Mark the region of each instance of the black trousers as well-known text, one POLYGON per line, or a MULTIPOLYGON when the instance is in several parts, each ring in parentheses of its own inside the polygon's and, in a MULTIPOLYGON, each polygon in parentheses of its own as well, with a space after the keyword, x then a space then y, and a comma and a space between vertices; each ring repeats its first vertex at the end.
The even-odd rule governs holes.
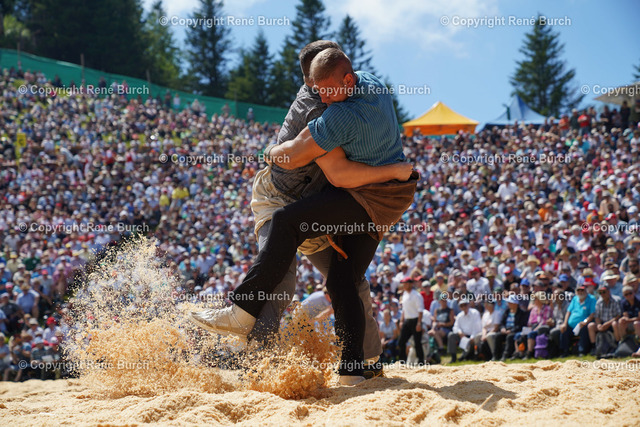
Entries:
POLYGON ((363 357, 362 352, 365 324, 364 309, 356 287, 374 256, 378 242, 366 233, 371 229, 371 220, 365 209, 345 190, 330 187, 323 191, 274 211, 266 245, 260 252, 243 281, 230 296, 231 300, 241 308, 257 318, 271 293, 286 275, 299 245, 307 239, 331 234, 344 236, 339 244, 349 257, 345 261, 335 252, 332 258, 326 284, 335 313, 335 329, 343 347, 341 364, 339 370, 340 375, 361 375, 363 370, 363 357))
POLYGON ((409 338, 413 336, 415 349, 418 360, 418 363, 424 363, 424 354, 422 344, 422 331, 416 331, 416 327, 418 322, 418 318, 411 319, 405 319, 402 326, 398 342, 399 348, 399 356, 400 360, 407 361, 406 346, 409 338))

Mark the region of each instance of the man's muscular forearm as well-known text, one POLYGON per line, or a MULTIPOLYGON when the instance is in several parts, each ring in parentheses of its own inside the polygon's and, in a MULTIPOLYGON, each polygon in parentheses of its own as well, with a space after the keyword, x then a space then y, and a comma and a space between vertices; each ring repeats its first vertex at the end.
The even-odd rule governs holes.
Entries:
POLYGON ((315 159, 325 154, 325 150, 318 146, 311 135, 308 127, 305 127, 295 139, 285 142, 274 147, 269 152, 269 158, 267 161, 280 167, 289 170, 304 166, 310 163, 315 159))
POLYGON ((407 163, 398 163, 381 166, 372 166, 361 163, 348 160, 343 150, 340 147, 333 150, 326 155, 315 160, 319 167, 320 167, 331 184, 337 187, 348 188, 354 188, 369 184, 375 184, 387 182, 396 179, 403 181, 409 179, 413 167, 407 163))
POLYGON ((267 162, 289 170, 304 166, 315 160, 321 168, 330 182, 336 187, 353 188, 368 184, 381 183, 396 179, 403 181, 409 179, 412 168, 409 164, 403 163, 381 166, 376 167, 348 160, 342 148, 338 147, 325 156, 328 153, 316 144, 307 126, 295 139, 273 147, 268 150, 267 162))

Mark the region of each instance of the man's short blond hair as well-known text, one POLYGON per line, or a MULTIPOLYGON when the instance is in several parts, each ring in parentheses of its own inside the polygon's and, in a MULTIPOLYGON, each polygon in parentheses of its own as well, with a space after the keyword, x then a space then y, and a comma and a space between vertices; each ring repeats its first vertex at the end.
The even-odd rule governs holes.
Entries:
POLYGON ((322 51, 314 58, 311 64, 310 76, 313 81, 318 82, 325 80, 333 76, 340 80, 348 73, 353 73, 352 63, 345 53, 338 49, 330 48, 322 51))

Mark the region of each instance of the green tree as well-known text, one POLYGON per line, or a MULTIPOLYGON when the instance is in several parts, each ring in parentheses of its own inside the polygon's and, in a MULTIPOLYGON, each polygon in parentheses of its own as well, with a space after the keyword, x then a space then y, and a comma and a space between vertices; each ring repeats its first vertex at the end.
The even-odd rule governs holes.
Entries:
POLYGON ((298 59, 298 54, 301 49, 310 42, 331 37, 329 30, 330 20, 325 13, 325 7, 321 0, 302 0, 296 7, 296 16, 292 23, 292 34, 286 38, 278 60, 273 65, 270 82, 271 89, 270 104, 282 107, 289 107, 303 81, 298 59))
POLYGON ((558 116, 562 111, 576 107, 580 103, 584 96, 578 92, 572 83, 575 76, 575 69, 565 70, 565 62, 560 58, 565 46, 559 42, 559 34, 552 31, 551 26, 544 25, 539 18, 531 32, 526 34, 524 45, 520 50, 526 59, 517 62, 517 69, 509 81, 514 89, 512 94, 517 94, 536 111, 546 116, 554 115, 558 116))
POLYGON ((2 34, 0 37, 0 47, 5 47, 11 49, 16 49, 18 43, 20 43, 21 50, 29 51, 33 49, 31 38, 31 33, 24 23, 20 22, 14 15, 5 15, 2 24, 2 34))
POLYGON ((76 63, 80 63, 80 55, 84 54, 85 66, 110 72, 144 78, 148 64, 144 56, 142 8, 140 0, 105 0, 92 3, 90 8, 85 0, 41 0, 32 2, 28 26, 32 33, 37 54, 44 56, 76 63))
POLYGON ((298 53, 294 47, 285 43, 280 55, 279 59, 275 61, 271 69, 269 80, 269 105, 288 108, 295 97, 302 82, 301 72, 298 60, 298 53), (297 64, 297 67, 291 67, 290 63, 297 64))
MULTIPOLYGON (((206 26, 197 26, 188 28, 186 38, 188 47, 187 54, 189 65, 189 74, 191 78, 191 89, 208 96, 223 97, 227 91, 228 77, 227 68, 228 56, 231 46, 230 29, 222 25, 214 25, 210 27, 206 26)), ((215 0, 200 0, 200 7, 191 17, 196 20, 223 16, 223 2, 215 0)))
POLYGON ((342 22, 337 34, 337 41, 340 45, 343 51, 351 60, 354 70, 361 70, 370 72, 376 74, 370 61, 372 60, 371 53, 365 49, 365 41, 361 39, 360 30, 354 20, 348 15, 346 15, 342 22))
POLYGON ((226 97, 230 99, 261 104, 267 104, 269 101, 269 79, 271 68, 271 60, 267 41, 261 29, 256 37, 252 50, 241 52, 241 63, 235 69, 230 72, 230 79, 229 86, 226 97))
POLYGON ((151 81, 157 84, 173 88, 178 88, 180 84, 180 53, 173 36, 173 34, 170 26, 161 24, 160 18, 167 15, 166 14, 162 4, 162 0, 158 0, 153 3, 146 17, 144 25, 145 45, 146 45, 145 54, 147 60, 149 64, 149 70, 151 81))
MULTIPOLYGON (((16 49, 17 40, 15 40, 17 34, 19 38, 30 36, 30 32, 25 27, 25 18, 28 14, 29 6, 27 0, 2 0, 0 3, 0 46, 16 49), (5 36, 9 38, 5 40, 5 36)), ((28 43, 23 41, 21 44, 23 46, 28 43)))

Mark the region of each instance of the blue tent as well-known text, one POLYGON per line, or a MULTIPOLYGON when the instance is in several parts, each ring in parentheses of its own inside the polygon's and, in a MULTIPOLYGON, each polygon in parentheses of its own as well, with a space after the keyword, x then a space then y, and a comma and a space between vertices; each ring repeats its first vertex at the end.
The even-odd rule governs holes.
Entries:
POLYGON ((498 127, 515 124, 515 122, 529 124, 540 125, 544 124, 545 117, 531 109, 517 94, 512 99, 510 104, 501 115, 494 120, 487 122, 484 126, 484 128, 490 128, 497 125, 498 127))

